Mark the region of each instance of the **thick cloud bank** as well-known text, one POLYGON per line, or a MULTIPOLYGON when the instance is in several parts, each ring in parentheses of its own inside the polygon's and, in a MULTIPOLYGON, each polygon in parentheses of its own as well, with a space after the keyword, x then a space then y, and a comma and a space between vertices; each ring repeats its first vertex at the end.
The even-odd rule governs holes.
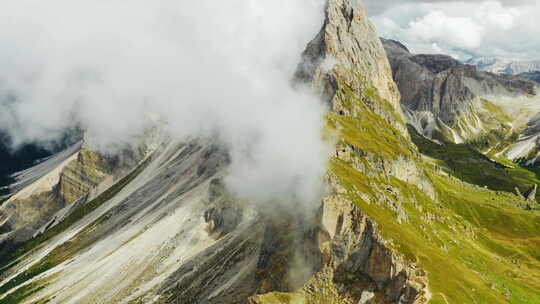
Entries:
POLYGON ((156 114, 167 123, 174 136, 216 136, 231 149, 232 162, 229 184, 243 196, 264 201, 286 196, 304 201, 315 199, 325 167, 327 148, 320 138, 324 109, 315 97, 291 89, 290 81, 304 47, 321 27, 324 1, 320 0, 232 0, 224 1, 196 0, 130 1, 114 0, 74 1, 6 0, 0 4, 0 128, 12 135, 15 143, 54 140, 70 127, 81 126, 96 145, 103 148, 121 145, 130 141, 147 127, 149 113, 156 114))
POLYGON ((540 24, 537 17, 540 13, 540 4, 537 0, 458 1, 442 0, 376 1, 366 0, 371 8, 372 19, 381 35, 385 37, 399 40, 410 46, 414 52, 435 53, 446 53, 464 59, 471 56, 494 56, 521 59, 540 59, 540 24))

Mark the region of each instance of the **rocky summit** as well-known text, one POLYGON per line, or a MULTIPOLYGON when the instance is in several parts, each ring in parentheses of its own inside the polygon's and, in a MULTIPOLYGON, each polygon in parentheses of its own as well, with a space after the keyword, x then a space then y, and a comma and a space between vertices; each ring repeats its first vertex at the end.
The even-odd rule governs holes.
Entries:
POLYGON ((540 303, 540 211, 535 148, 538 141, 538 112, 534 106, 537 86, 527 79, 481 72, 446 55, 415 55, 399 41, 380 39, 360 0, 327 0, 319 32, 307 43, 292 77, 292 86, 320 97, 327 109, 321 136, 332 143, 320 198, 309 211, 291 210, 292 200, 262 205, 237 196, 228 186, 227 177, 233 162, 229 148, 213 138, 193 137, 181 139, 171 136, 161 124, 150 127, 130 146, 113 156, 92 148, 87 137, 48 158, 36 158, 33 165, 11 176, 8 194, 0 200, 0 303, 169 303, 192 304, 389 304, 435 303, 540 303), (532 140, 534 145, 518 148, 532 140), (511 110, 521 109, 520 116, 511 110))

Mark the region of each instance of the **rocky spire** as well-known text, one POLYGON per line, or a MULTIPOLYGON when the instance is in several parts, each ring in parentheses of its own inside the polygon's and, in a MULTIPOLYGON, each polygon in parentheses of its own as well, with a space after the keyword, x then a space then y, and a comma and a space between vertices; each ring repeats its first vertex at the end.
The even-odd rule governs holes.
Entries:
POLYGON ((536 194, 538 186, 536 183, 535 185, 525 192, 524 193, 523 195, 526 200, 529 201, 535 201, 536 199, 536 194))
MULTIPOLYGON (((376 90, 379 96, 390 103, 401 119, 403 115, 401 109, 399 92, 393 79, 391 70, 386 53, 374 28, 367 16, 361 1, 343 0, 329 0, 326 7, 325 19, 322 29, 318 34, 308 45, 302 57, 302 61, 297 70, 295 76, 296 80, 310 85, 320 92, 330 104, 331 109, 336 112, 343 110, 342 100, 333 97, 338 88, 337 81, 341 81, 355 91, 361 91, 368 81, 376 90)), ((407 134, 405 126, 399 119, 390 119, 391 123, 404 134, 407 134)), ((385 111, 376 111, 382 114, 385 111)))
MULTIPOLYGON (((344 118, 353 123, 359 122, 368 115, 375 123, 392 130, 392 135, 400 138, 407 143, 408 134, 399 102, 400 96, 393 80, 389 63, 379 38, 370 22, 360 1, 344 0, 328 0, 326 8, 324 24, 320 32, 308 45, 295 75, 296 82, 310 86, 323 96, 333 113, 329 113, 329 121, 339 126, 339 119, 344 118)), ((331 300, 321 298, 322 291, 315 302, 356 303, 422 303, 428 298, 426 277, 417 276, 417 272, 394 251, 386 246, 376 224, 349 198, 341 195, 343 191, 341 176, 330 169, 328 176, 328 188, 332 194, 324 198, 318 214, 318 226, 313 230, 323 264, 322 269, 304 287, 303 292, 310 293, 314 290, 336 290, 331 300), (369 282, 365 285, 354 283, 361 282, 369 282)), ((350 142, 344 137, 342 142, 336 145, 337 159, 346 160, 352 155, 359 155, 364 161, 363 165, 351 165, 351 170, 365 170, 365 175, 395 176, 403 181, 417 175, 415 164, 404 156, 399 161, 386 157, 382 166, 376 153, 381 151, 363 151, 360 143, 350 142)), ((271 295, 259 295, 251 298, 250 304, 270 304, 271 295)), ((365 142, 378 140, 370 135, 364 137, 365 142)), ((355 130, 357 136, 361 136, 367 130, 355 130)))

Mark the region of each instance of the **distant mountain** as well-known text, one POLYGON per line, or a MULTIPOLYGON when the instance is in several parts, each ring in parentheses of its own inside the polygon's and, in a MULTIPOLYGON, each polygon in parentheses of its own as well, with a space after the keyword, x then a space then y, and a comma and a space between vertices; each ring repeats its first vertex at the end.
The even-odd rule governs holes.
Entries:
POLYGON ((513 99, 537 95, 535 82, 520 77, 490 73, 481 71, 473 65, 464 64, 449 56, 443 55, 437 55, 413 54, 402 44, 396 41, 383 39, 383 44, 387 52, 395 80, 401 93, 401 104, 407 116, 408 122, 416 128, 418 132, 428 137, 439 141, 459 143, 477 140, 494 132, 510 132, 512 121, 500 107, 499 99, 513 99))
MULTIPOLYGON (((515 72, 526 68, 526 66, 491 58, 477 58, 469 64, 464 64, 446 55, 418 55, 410 53, 407 48, 397 41, 382 39, 393 70, 393 75, 401 94, 401 104, 406 115, 407 121, 419 134, 440 143, 467 144, 491 158, 504 158, 530 166, 540 163, 540 106, 537 101, 537 91, 540 80, 540 72, 536 71, 510 75, 515 72), (485 72, 490 69, 494 71, 504 71, 500 73, 485 72)), ((530 64, 527 69, 535 66, 530 64)))
POLYGON ((526 72, 518 74, 517 76, 523 77, 531 80, 535 82, 540 83, 540 71, 533 71, 531 72, 526 72))
POLYGON ((489 72, 501 74, 516 75, 524 73, 536 71, 540 71, 540 60, 525 60, 504 58, 492 57, 473 57, 464 63, 476 66, 479 70, 489 72))

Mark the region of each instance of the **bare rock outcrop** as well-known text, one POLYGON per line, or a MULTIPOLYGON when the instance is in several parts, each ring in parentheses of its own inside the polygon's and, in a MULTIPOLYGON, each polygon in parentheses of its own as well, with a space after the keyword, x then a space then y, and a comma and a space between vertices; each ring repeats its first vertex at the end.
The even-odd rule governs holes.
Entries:
POLYGON ((405 134, 407 133, 404 124, 399 121, 404 117, 400 110, 400 96, 396 85, 392 78, 391 69, 385 52, 372 24, 367 17, 364 9, 359 1, 341 0, 329 0, 326 9, 326 16, 323 27, 319 33, 308 45, 303 55, 302 62, 296 71, 295 80, 308 84, 321 93, 328 101, 332 110, 337 113, 342 112, 349 115, 354 115, 349 108, 344 105, 342 101, 334 96, 338 87, 338 81, 345 83, 354 91, 359 92, 366 88, 366 84, 369 80, 371 86, 377 89, 378 95, 389 102, 396 111, 397 119, 385 110, 373 105, 376 112, 388 118, 389 122, 405 134))
POLYGON ((538 186, 536 183, 535 185, 525 192, 524 193, 523 195, 526 200, 529 201, 536 201, 536 195, 538 186))
MULTIPOLYGON (((322 95, 334 113, 351 121, 359 119, 366 111, 392 128, 393 136, 403 139, 405 152, 401 155, 382 157, 371 151, 364 151, 344 139, 336 147, 336 159, 346 162, 353 168, 369 176, 392 176, 421 186, 423 177, 414 160, 417 152, 412 145, 407 145, 409 137, 399 102, 400 96, 392 77, 390 66, 384 50, 359 1, 339 0, 330 0, 327 5, 324 25, 317 37, 309 43, 295 77, 298 82, 310 85, 322 95)), ((379 233, 377 224, 362 212, 340 186, 343 176, 330 171, 327 177, 328 187, 331 193, 323 199, 311 236, 306 242, 316 244, 320 257, 320 268, 299 290, 285 294, 269 293, 251 297, 247 303, 253 304, 276 303, 421 303, 428 301, 427 279, 420 269, 404 260, 399 254, 389 247, 379 233)), ((392 196, 388 198, 388 204, 399 205, 398 197, 392 196)), ((429 193, 429 184, 425 184, 426 193, 429 193)))
POLYGON ((495 129, 499 126, 483 126, 478 124, 488 124, 489 122, 479 121, 478 108, 482 106, 482 99, 494 96, 511 98, 516 97, 536 95, 536 87, 535 83, 526 79, 509 75, 501 75, 479 71, 475 66, 463 64, 449 56, 441 55, 413 54, 398 41, 381 39, 385 48, 392 68, 393 77, 399 88, 401 95, 401 103, 406 113, 408 123, 414 125, 419 132, 431 138, 459 143, 479 135, 476 129, 495 129), (474 117, 468 122, 466 117, 474 117))
POLYGON ((341 297, 355 304, 370 293, 370 303, 415 303, 427 300, 427 279, 421 270, 406 262, 387 247, 386 243, 378 234, 376 224, 367 217, 353 204, 337 195, 328 197, 324 200, 320 213, 323 232, 327 232, 329 236, 328 240, 320 243, 324 257, 327 261, 333 281, 341 290, 345 290, 341 297))
POLYGON ((109 175, 112 171, 111 165, 100 155, 97 153, 83 148, 77 155, 77 159, 69 163, 64 169, 61 174, 59 184, 59 195, 67 205, 79 199, 87 194, 109 175))
POLYGON ((33 237, 36 233, 45 229, 55 222, 54 218, 56 213, 86 196, 111 174, 111 165, 99 154, 82 147, 80 142, 58 154, 60 159, 53 158, 28 170, 25 174, 32 176, 34 171, 39 174, 39 178, 32 178, 30 182, 16 192, 0 206, 0 243, 2 248, 0 254, 4 254, 12 247, 33 237))

